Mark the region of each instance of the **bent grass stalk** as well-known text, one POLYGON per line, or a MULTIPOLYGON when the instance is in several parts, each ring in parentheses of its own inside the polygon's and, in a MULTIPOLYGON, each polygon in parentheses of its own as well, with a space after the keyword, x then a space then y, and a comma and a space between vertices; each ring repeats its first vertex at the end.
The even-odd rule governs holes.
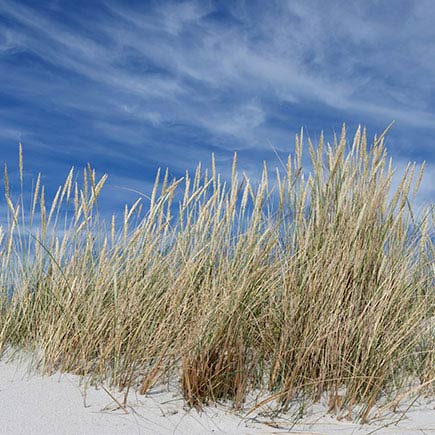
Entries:
POLYGON ((158 171, 145 216, 141 214, 143 198, 125 209, 121 228, 113 215, 107 235, 97 209, 98 198, 107 177, 98 178, 90 166, 84 170, 81 188, 74 180, 73 168, 48 207, 42 179, 38 176, 28 212, 24 210, 22 147, 19 151, 21 198, 14 206, 7 165, 4 174, 8 222, 1 234, 0 350, 9 347, 41 350, 43 357, 43 371, 65 370, 129 390, 136 387, 142 393, 169 376, 179 377, 186 402, 193 407, 217 400, 231 400, 236 407, 242 407, 249 392, 259 388, 269 395, 252 409, 273 401, 280 410, 289 408, 296 399, 317 400, 324 394, 328 395, 331 411, 367 420, 373 406, 382 397, 391 397, 392 403, 403 396, 403 389, 421 390, 412 383, 418 380, 424 388, 430 387, 434 376, 434 319, 433 214, 429 208, 418 217, 413 214, 409 196, 415 196, 422 177, 423 166, 415 178, 415 164, 407 167, 395 192, 391 192, 393 170, 384 146, 384 133, 368 147, 365 129, 358 128, 349 150, 344 125, 340 137, 325 145, 323 134, 317 147, 308 139, 311 169, 308 174, 302 169, 303 133, 296 137, 296 154, 289 157, 284 173, 276 169, 275 180, 271 180, 266 163, 258 186, 238 174, 236 155, 231 168, 231 180, 225 182, 217 170, 213 155, 211 173, 198 166, 193 177, 188 173, 181 179, 170 181, 167 170, 163 176, 158 171), (72 199, 73 215, 67 213, 72 199))

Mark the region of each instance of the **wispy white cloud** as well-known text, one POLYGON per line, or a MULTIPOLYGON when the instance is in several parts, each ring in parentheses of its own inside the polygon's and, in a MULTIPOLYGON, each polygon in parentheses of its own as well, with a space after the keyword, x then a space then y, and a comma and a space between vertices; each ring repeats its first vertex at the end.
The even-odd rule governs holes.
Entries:
MULTIPOLYGON (((340 125, 341 121, 353 123, 366 122, 372 129, 385 127, 393 118, 398 121, 398 132, 405 134, 408 141, 435 129, 435 6, 430 0, 398 0, 394 8, 385 8, 381 2, 272 1, 268 3, 239 1, 228 4, 206 1, 132 3, 113 0, 89 4, 84 12, 59 8, 45 9, 37 4, 0 0, 0 13, 5 19, 0 22, 0 74, 4 77, 0 102, 5 104, 1 137, 7 140, 29 140, 38 147, 62 147, 64 154, 81 161, 94 158, 117 177, 129 178, 118 168, 142 161, 181 169, 207 157, 211 151, 222 152, 226 162, 234 150, 244 151, 248 166, 255 167, 254 161, 273 155, 272 146, 282 153, 292 144, 295 131, 302 125, 317 130, 320 125, 327 131, 340 125), (59 146, 61 135, 68 135, 59 146)), ((132 183, 144 175, 137 169, 130 173, 132 183)), ((415 146, 435 147, 426 141, 415 146)))

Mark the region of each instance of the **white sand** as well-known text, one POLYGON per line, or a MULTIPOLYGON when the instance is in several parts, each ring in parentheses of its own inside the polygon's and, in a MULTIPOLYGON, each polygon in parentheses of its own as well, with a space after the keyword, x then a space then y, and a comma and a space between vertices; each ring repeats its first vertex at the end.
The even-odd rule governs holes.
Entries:
MULTIPOLYGON (((201 414, 194 410, 187 411, 183 407, 183 403, 176 391, 168 393, 167 388, 155 389, 151 394, 144 396, 130 394, 126 414, 102 388, 88 387, 84 396, 84 388, 77 376, 67 375, 58 375, 46 377, 28 373, 26 364, 15 362, 7 362, 4 358, 0 363, 0 435, 138 435, 183 434, 187 435, 204 434, 306 434, 385 434, 424 435, 435 434, 435 413, 433 400, 421 399, 398 424, 385 425, 400 417, 400 413, 383 420, 374 421, 369 425, 362 426, 347 422, 340 422, 328 415, 320 405, 313 408, 304 422, 293 427, 289 419, 281 418, 277 422, 277 427, 272 427, 263 417, 263 422, 259 422, 260 417, 254 420, 238 416, 224 407, 209 407, 201 414)), ((122 402, 123 395, 114 391, 110 392, 122 402)))

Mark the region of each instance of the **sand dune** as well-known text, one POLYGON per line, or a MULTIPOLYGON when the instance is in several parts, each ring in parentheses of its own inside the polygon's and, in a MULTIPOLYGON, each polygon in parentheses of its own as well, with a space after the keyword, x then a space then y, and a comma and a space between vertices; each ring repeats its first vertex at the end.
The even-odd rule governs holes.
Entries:
POLYGON ((347 422, 340 422, 326 413, 324 408, 320 405, 313 408, 303 422, 293 426, 288 418, 283 417, 274 421, 275 427, 270 422, 255 416, 250 419, 238 415, 222 406, 207 407, 202 413, 184 408, 182 399, 175 388, 162 387, 145 396, 131 394, 126 409, 121 409, 110 395, 121 401, 122 394, 108 389, 91 387, 84 388, 78 376, 61 374, 43 377, 29 371, 28 362, 8 361, 4 358, 0 363, 0 433, 8 435, 155 435, 178 434, 182 435, 207 434, 306 434, 395 434, 414 435, 435 434, 435 413, 433 401, 420 399, 401 420, 398 424, 392 424, 393 419, 399 419, 400 413, 364 426, 347 422))

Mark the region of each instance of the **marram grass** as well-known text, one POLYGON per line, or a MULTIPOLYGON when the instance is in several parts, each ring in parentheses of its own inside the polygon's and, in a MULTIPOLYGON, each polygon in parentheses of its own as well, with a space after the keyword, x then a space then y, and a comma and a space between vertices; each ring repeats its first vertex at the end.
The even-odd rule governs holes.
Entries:
POLYGON ((258 406, 274 402, 280 410, 288 408, 296 399, 315 400, 326 394, 333 411, 366 421, 373 406, 388 397, 394 404, 406 391, 429 391, 435 377, 434 352, 434 276, 433 215, 430 207, 417 215, 412 211, 412 198, 417 191, 423 171, 408 165, 397 188, 392 191, 393 165, 386 155, 383 134, 368 146, 365 131, 358 128, 352 142, 347 142, 345 128, 332 145, 307 143, 312 162, 309 174, 302 166, 303 136, 297 136, 295 156, 289 156, 286 169, 269 174, 265 164, 260 183, 255 184, 237 172, 235 157, 230 181, 224 182, 213 164, 210 173, 199 166, 194 175, 175 180, 159 173, 143 215, 140 202, 126 208, 122 223, 102 223, 97 211, 97 199, 107 177, 98 178, 90 167, 85 170, 79 187, 72 170, 49 205, 38 177, 29 206, 23 199, 23 161, 21 147, 19 157, 21 195, 14 197, 10 191, 8 171, 5 167, 5 203, 8 209, 8 223, 1 231, 0 349, 26 349, 40 352, 44 372, 61 370, 88 376, 93 382, 105 381, 128 392, 133 388, 145 394, 155 383, 178 377, 186 401, 191 407, 218 400, 230 400, 237 408, 242 406, 248 394, 259 389, 266 397, 258 406))

